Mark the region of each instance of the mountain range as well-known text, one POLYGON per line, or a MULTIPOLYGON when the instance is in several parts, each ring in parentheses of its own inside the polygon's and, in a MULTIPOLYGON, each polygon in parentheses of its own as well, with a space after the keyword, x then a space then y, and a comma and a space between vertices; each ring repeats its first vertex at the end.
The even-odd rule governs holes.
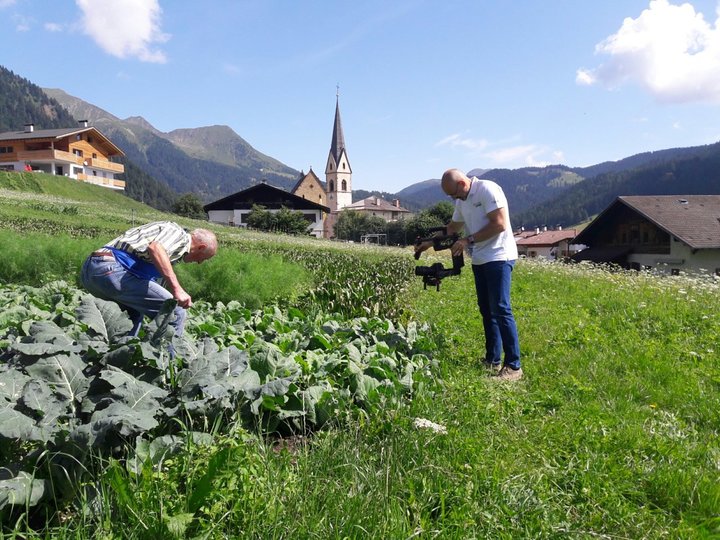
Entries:
MULTIPOLYGON (((194 193, 207 203, 263 181, 290 190, 300 177, 300 172, 256 150, 228 126, 221 125, 160 131, 139 115, 121 119, 106 111, 58 89, 43 89, 0 66, 0 130, 18 130, 26 122, 34 122, 38 129, 67 126, 86 119, 124 151, 126 195, 164 210, 168 209, 180 193, 194 193)), ((507 194, 514 226, 572 226, 598 213, 620 195, 683 194, 720 194, 720 143, 710 145, 646 152, 615 161, 609 161, 586 167, 555 165, 514 169, 474 169, 467 174, 498 182, 507 194)), ((353 202, 371 195, 380 196, 388 200, 398 199, 405 208, 417 211, 447 199, 439 188, 440 179, 419 180, 395 194, 357 189, 353 191, 353 202)))

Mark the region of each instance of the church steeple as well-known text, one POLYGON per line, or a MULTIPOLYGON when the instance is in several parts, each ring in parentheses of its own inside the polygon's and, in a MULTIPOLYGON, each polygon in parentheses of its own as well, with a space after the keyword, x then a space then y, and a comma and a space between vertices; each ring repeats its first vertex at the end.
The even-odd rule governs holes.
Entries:
POLYGON ((336 211, 352 204, 352 172, 347 154, 339 107, 339 87, 336 97, 336 106, 331 145, 325 172, 327 197, 328 205, 332 210, 336 211))
POLYGON ((340 162, 340 154, 346 149, 339 108, 339 96, 336 100, 336 108, 330 152, 335 159, 336 164, 340 162))

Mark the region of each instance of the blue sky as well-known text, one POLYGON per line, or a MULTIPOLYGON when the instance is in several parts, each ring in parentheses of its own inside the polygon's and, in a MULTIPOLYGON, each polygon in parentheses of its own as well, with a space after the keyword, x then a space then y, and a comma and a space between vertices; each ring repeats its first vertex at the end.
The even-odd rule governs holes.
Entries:
POLYGON ((311 168, 322 178, 330 145, 337 87, 354 188, 396 192, 413 183, 440 176, 446 168, 513 168, 554 163, 585 166, 646 151, 706 144, 720 141, 720 31, 715 0, 462 0, 263 0, 0 0, 0 64, 41 86, 62 89, 121 118, 140 115, 162 131, 219 124, 228 125, 256 149, 302 171, 311 168))

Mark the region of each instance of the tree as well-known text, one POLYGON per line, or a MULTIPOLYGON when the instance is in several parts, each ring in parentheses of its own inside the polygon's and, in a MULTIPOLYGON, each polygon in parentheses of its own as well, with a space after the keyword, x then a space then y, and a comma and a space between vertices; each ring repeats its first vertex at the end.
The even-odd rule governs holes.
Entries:
POLYGON ((430 229, 446 225, 449 220, 443 221, 436 215, 431 214, 428 210, 424 210, 414 216, 407 221, 406 230, 407 237, 409 242, 414 242, 415 238, 428 236, 430 229))
POLYGON ((274 225, 274 220, 271 212, 270 212, 263 206, 254 204, 252 207, 250 212, 247 216, 247 225, 248 227, 265 231, 269 231, 273 229, 274 225))
POLYGON ((283 206, 274 216, 275 220, 275 229, 287 234, 307 234, 310 224, 301 211, 297 211, 291 210, 283 206))
POLYGON ((282 232, 288 234, 308 234, 309 224, 301 211, 296 211, 283 207, 277 212, 272 212, 260 205, 254 205, 247 217, 247 225, 249 227, 269 232, 273 231, 282 232))
POLYGON ((172 212, 185 217, 197 219, 206 219, 206 214, 203 208, 202 202, 196 194, 192 193, 185 193, 176 199, 172 206, 172 212))
POLYGON ((454 212, 454 204, 449 201, 442 201, 426 210, 430 215, 435 217, 443 224, 448 223, 451 219, 454 212))
POLYGON ((335 225, 335 235, 338 239, 347 240, 360 241, 362 235, 366 234, 381 233, 385 233, 387 228, 387 223, 381 218, 377 216, 370 216, 364 213, 355 211, 346 210, 341 212, 335 225))

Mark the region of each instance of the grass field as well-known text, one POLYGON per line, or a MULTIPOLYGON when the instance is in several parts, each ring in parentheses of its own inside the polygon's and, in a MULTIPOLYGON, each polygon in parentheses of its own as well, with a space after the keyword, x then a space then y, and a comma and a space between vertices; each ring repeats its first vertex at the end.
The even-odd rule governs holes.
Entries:
MULTIPOLYGON (((441 291, 425 290, 404 264, 410 252, 333 246, 315 241, 230 233, 222 238, 228 251, 253 245, 264 256, 286 255, 260 264, 298 264, 308 276, 289 288, 289 303, 316 287, 348 291, 348 305, 365 302, 379 310, 390 310, 376 299, 378 289, 403 304, 392 308, 396 319, 431 323, 442 382, 417 392, 411 400, 336 422, 327 429, 283 439, 260 434, 237 424, 221 426, 211 445, 189 444, 158 467, 130 473, 122 460, 104 457, 98 465, 102 474, 87 482, 73 502, 42 515, 32 509, 8 514, 0 538, 642 538, 720 538, 720 364, 720 316, 717 311, 718 283, 714 278, 666 277, 602 270, 584 265, 568 266, 520 260, 514 272, 512 293, 523 355, 524 381, 499 384, 479 366, 484 341, 469 270, 444 281, 441 291), (352 283, 396 257, 401 280, 358 288, 352 283), (352 271, 332 274, 323 268, 348 264, 352 271), (438 428, 418 426, 417 418, 433 421, 438 428)), ((43 210, 43 205, 68 205, 67 200, 39 194, 37 223, 17 210, 18 203, 0 204, 0 213, 12 214, 34 233, 51 237, 45 248, 39 237, 32 243, 51 259, 63 258, 50 248, 59 231, 80 230, 72 215, 43 210), (41 218, 57 224, 57 229, 36 226, 41 218)), ((88 215, 84 222, 105 231, 104 218, 79 205, 88 215)), ((10 260, 20 259, 21 246, 9 244, 10 260)), ((320 293, 303 297, 321 306, 327 297, 320 293)), ((9 275, 19 281, 28 268, 9 275)), ((202 275, 194 275, 198 289, 202 291, 202 275)), ((76 241, 93 243, 79 234, 76 241)), ((112 227, 124 225, 119 216, 112 227)))

